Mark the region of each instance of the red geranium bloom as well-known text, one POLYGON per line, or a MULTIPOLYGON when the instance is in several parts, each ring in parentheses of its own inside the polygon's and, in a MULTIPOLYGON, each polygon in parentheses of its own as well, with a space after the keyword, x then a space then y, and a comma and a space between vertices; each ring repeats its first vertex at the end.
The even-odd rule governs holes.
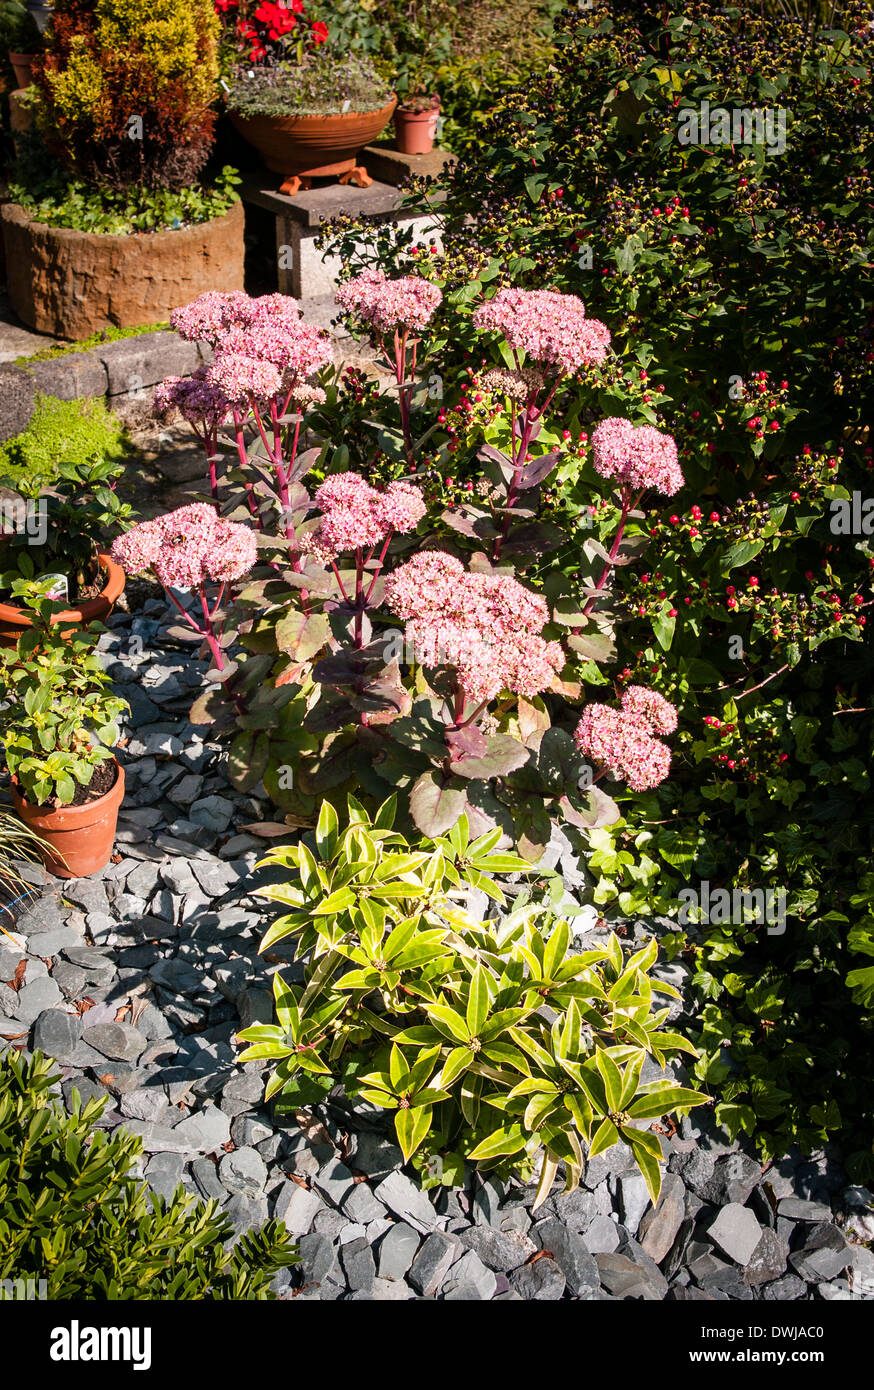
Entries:
POLYGON ((328 40, 328 28, 324 22, 319 21, 314 23, 311 30, 313 38, 316 43, 322 43, 328 40))

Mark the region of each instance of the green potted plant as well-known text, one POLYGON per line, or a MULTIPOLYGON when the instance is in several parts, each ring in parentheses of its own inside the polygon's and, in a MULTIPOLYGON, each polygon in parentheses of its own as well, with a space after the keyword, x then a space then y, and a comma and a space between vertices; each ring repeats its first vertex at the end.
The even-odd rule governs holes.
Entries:
POLYGON ((19 90, 29 87, 32 81, 32 67, 42 47, 42 39, 38 25, 27 7, 18 0, 2 0, 0 7, 0 31, 2 35, 2 49, 7 55, 19 90))
POLYGON ((0 519, 0 645, 11 645, 32 625, 28 609, 14 600, 14 582, 51 576, 53 596, 62 600, 55 619, 64 627, 81 627, 107 616, 124 588, 125 576, 102 543, 107 531, 127 524, 132 509, 117 496, 116 483, 123 470, 123 434, 113 418, 98 405, 40 398, 31 428, 0 451, 0 489, 4 494, 0 519), (49 458, 43 444, 52 440, 57 452, 49 458))
POLYGON ((281 191, 294 194, 313 177, 337 177, 341 183, 353 182, 364 188, 373 181, 357 161, 357 152, 377 138, 389 122, 398 99, 368 60, 351 54, 337 60, 322 50, 303 54, 297 63, 285 61, 239 69, 228 85, 226 100, 232 124, 258 151, 268 169, 283 176, 281 191))
POLYGON ((82 877, 97 871, 109 861, 124 787, 124 773, 111 750, 118 737, 117 720, 129 705, 111 693, 111 683, 95 650, 95 628, 85 632, 67 629, 55 620, 61 606, 46 596, 47 583, 18 579, 12 589, 31 611, 31 627, 20 637, 14 649, 0 648, 0 698, 3 702, 0 727, 15 808, 25 825, 46 841, 45 866, 59 877, 82 877))
POLYGON ((440 114, 441 102, 438 94, 421 91, 414 91, 400 103, 394 112, 394 126, 397 149, 403 153, 413 155, 429 153, 434 145, 440 114))
POLYGON ((210 189, 199 182, 212 146, 218 83, 218 21, 210 0, 101 0, 99 8, 73 0, 57 0, 34 76, 33 124, 43 143, 42 165, 13 172, 9 201, 2 209, 11 305, 27 325, 62 338, 81 339, 111 323, 123 327, 164 321, 182 294, 243 288, 243 215, 230 170, 210 189))

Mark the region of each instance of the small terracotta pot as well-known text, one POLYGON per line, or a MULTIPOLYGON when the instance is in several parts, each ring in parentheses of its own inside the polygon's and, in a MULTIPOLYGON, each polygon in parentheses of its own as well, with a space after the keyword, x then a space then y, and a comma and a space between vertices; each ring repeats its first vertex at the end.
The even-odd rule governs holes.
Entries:
POLYGON ((27 89, 33 82, 32 66, 39 56, 35 54, 25 54, 9 51, 8 55, 19 89, 27 89))
POLYGON ((412 155, 429 153, 433 149, 440 113, 439 108, 421 112, 413 112, 398 108, 394 115, 394 124, 397 148, 399 152, 412 155))
MULTIPOLYGON (((99 596, 85 601, 78 607, 55 614, 51 622, 72 629, 82 629, 92 622, 102 620, 112 611, 114 604, 124 589, 126 576, 124 570, 105 552, 99 551, 98 562, 106 577, 106 583, 99 596)), ((13 647, 20 636, 33 625, 28 610, 11 603, 0 603, 0 646, 13 647)))
POLYGON ((114 758, 117 775, 116 780, 108 792, 98 798, 79 806, 67 806, 54 810, 28 803, 19 792, 17 778, 12 777, 12 792, 15 809, 21 820, 50 846, 50 851, 43 851, 44 864, 49 872, 63 879, 84 877, 97 872, 108 863, 112 853, 119 809, 124 795, 124 771, 114 758))

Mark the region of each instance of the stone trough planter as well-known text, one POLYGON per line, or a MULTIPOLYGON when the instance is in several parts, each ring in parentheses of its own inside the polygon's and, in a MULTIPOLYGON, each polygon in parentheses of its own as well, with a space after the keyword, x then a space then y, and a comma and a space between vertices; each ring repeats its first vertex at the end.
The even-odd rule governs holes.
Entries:
POLYGON ((128 328, 167 320, 173 308, 190 301, 206 290, 230 291, 243 289, 244 216, 241 202, 213 221, 173 230, 131 235, 102 234, 48 226, 32 220, 20 205, 9 203, 0 208, 8 271, 8 291, 13 310, 24 323, 35 330, 71 340, 85 338, 109 324, 128 328))

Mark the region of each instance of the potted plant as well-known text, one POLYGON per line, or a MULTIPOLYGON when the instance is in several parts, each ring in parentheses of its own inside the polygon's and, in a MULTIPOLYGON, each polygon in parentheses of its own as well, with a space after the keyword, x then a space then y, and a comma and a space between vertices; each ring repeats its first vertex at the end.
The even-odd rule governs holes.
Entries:
POLYGON ((85 451, 58 465, 47 479, 27 452, 17 464, 17 454, 8 444, 0 460, 0 488, 4 494, 0 516, 0 645, 12 645, 32 625, 28 609, 13 599, 16 581, 51 577, 53 594, 59 601, 55 621, 65 628, 82 627, 107 616, 124 588, 125 575, 103 546, 102 538, 108 530, 127 525, 132 509, 118 498, 115 484, 124 467, 117 454, 85 451))
POLYGON ((435 141, 441 106, 440 97, 436 94, 416 91, 399 104, 394 114, 394 126, 397 149, 404 154, 417 155, 429 153, 432 149, 435 141))
POLYGON ((351 54, 336 60, 322 50, 303 55, 299 63, 282 62, 239 70, 229 85, 226 101, 232 124, 257 149, 268 169, 283 176, 282 192, 295 193, 313 177, 336 176, 340 182, 368 186, 373 180, 357 162, 357 152, 377 138, 387 125, 396 106, 396 95, 368 60, 351 54))
POLYGON ((28 8, 18 0, 2 0, 0 7, 0 29, 3 49, 7 54, 19 90, 29 87, 32 81, 32 68, 42 47, 42 39, 38 25, 28 8))
POLYGON ((226 170, 213 187, 203 187, 199 179, 212 147, 218 82, 218 23, 211 0, 102 0, 99 7, 76 0, 56 0, 34 79, 34 125, 42 141, 42 160, 12 172, 9 201, 2 209, 12 308, 28 326, 61 337, 80 340, 110 323, 125 327, 164 321, 181 294, 243 288, 243 215, 233 171, 226 170))
POLYGON ((7 767, 11 775, 14 807, 25 824, 45 841, 44 861, 49 871, 63 878, 87 876, 105 866, 111 855, 118 812, 124 792, 124 773, 111 750, 118 737, 117 719, 129 706, 111 693, 111 683, 95 650, 95 627, 86 632, 64 629, 57 619, 60 606, 46 596, 46 582, 15 580, 12 591, 31 611, 31 626, 19 639, 14 649, 0 649, 0 728, 7 767))

